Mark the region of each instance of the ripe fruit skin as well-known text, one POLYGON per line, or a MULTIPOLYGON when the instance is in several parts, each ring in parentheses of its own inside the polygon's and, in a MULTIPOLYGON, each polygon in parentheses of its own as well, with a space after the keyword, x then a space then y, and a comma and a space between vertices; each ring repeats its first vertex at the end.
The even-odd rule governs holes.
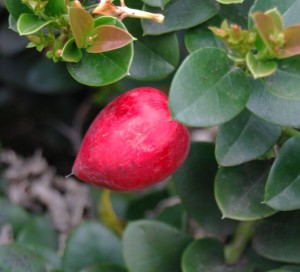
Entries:
POLYGON ((86 182, 99 186, 114 190, 123 191, 128 191, 142 189, 161 181, 176 171, 185 159, 189 149, 190 142, 189 133, 186 127, 176 121, 172 120, 168 107, 167 96, 162 92, 156 89, 148 87, 143 87, 134 89, 123 94, 107 105, 98 115, 88 129, 76 158, 71 172, 80 179, 86 182))

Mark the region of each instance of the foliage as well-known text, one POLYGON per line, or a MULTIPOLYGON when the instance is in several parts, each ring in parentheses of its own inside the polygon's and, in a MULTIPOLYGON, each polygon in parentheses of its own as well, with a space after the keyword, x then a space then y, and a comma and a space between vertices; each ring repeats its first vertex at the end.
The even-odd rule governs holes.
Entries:
MULTIPOLYGON (((143 192, 120 195, 112 192, 114 209, 122 222, 116 223, 117 215, 109 216, 118 227, 111 227, 104 217, 101 223, 98 217, 81 223, 68 235, 65 250, 58 253, 58 236, 47 216, 35 215, 1 197, 0 228, 7 224, 12 226, 15 243, 0 246, 0 271, 120 271, 159 272, 182 271, 187 272, 206 271, 251 272, 300 271, 299 213, 300 203, 300 50, 300 0, 142 0, 118 1, 80 1, 46 0, 4 0, 9 16, 9 26, 14 32, 8 33, 6 24, 0 31, 15 42, 18 38, 16 32, 23 37, 15 43, 0 37, 0 64, 2 81, 43 95, 64 93, 81 88, 81 84, 102 87, 90 89, 94 99, 106 104, 114 94, 111 90, 122 90, 141 85, 153 85, 169 91, 169 105, 173 118, 195 130, 214 127, 217 132, 212 142, 192 142, 187 160, 173 176, 167 186, 151 188, 143 192), (23 50, 25 45, 38 49, 39 55, 29 49, 23 50)), ((58 101, 66 107, 69 102, 59 96, 58 101)), ((102 203, 112 213, 111 205, 102 203)), ((0 191, 5 195, 5 185, 0 191)))

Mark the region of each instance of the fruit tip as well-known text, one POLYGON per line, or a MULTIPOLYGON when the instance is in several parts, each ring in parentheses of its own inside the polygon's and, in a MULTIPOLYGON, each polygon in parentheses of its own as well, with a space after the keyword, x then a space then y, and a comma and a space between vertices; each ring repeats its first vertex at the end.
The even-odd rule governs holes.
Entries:
POLYGON ((74 173, 72 172, 64 177, 66 178, 64 179, 67 179, 74 175, 74 173))

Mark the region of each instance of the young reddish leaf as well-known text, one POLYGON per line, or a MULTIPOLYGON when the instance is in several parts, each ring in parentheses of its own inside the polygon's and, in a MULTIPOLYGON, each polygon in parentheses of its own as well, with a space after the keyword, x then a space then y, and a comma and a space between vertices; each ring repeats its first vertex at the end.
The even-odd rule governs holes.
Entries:
POLYGON ((289 25, 284 31, 284 35, 286 43, 283 49, 279 51, 278 56, 278 58, 282 59, 283 58, 287 58, 296 55, 300 54, 300 25, 289 25))
POLYGON ((120 28, 114 26, 108 25, 101 25, 103 26, 96 27, 92 33, 91 32, 91 37, 93 37, 93 44, 86 48, 89 53, 97 53, 104 52, 116 49, 123 47, 128 44, 134 40, 134 38, 131 34, 124 30, 120 28))
POLYGON ((86 40, 92 31, 94 27, 93 17, 91 16, 89 12, 85 10, 81 7, 70 7, 69 10, 69 15, 71 28, 78 48, 82 48, 86 46, 86 40))
POLYGON ((276 25, 272 17, 272 16, 262 12, 257 12, 252 15, 252 17, 253 19, 258 32, 264 43, 267 48, 272 52, 273 50, 272 41, 271 43, 270 36, 276 32, 276 25))

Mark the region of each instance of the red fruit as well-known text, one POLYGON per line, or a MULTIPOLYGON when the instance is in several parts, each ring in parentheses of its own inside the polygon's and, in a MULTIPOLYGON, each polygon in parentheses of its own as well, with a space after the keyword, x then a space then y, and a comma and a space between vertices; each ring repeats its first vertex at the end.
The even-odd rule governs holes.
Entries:
POLYGON ((189 149, 189 134, 187 128, 176 121, 172 120, 168 107, 167 96, 157 89, 146 87, 142 87, 126 92, 107 105, 97 116, 86 133, 72 169, 72 173, 83 181, 114 190, 125 191, 142 189, 158 182, 164 179, 176 171, 186 157, 189 149))

